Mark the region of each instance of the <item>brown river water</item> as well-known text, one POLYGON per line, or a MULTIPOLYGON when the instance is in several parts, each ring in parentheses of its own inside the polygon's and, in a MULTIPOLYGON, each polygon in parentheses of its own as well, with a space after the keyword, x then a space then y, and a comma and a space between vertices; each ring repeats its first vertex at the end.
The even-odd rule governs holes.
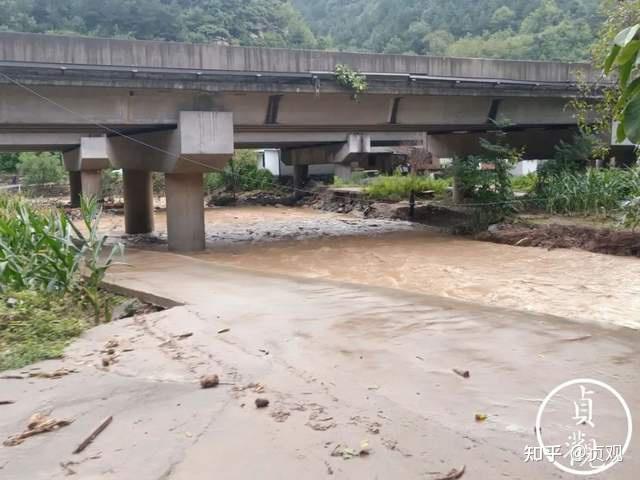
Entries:
MULTIPOLYGON (((238 207, 211 209, 206 211, 208 250, 196 257, 218 263, 257 271, 394 288, 408 292, 430 294, 479 304, 553 315, 581 321, 640 328, 640 260, 566 249, 548 250, 538 248, 509 246, 477 241, 463 237, 440 234, 401 222, 362 219, 347 215, 319 212, 308 208, 238 207)), ((102 227, 113 233, 121 229, 122 217, 107 216, 102 227)), ((165 224, 164 211, 155 214, 157 230, 162 236, 165 224)))

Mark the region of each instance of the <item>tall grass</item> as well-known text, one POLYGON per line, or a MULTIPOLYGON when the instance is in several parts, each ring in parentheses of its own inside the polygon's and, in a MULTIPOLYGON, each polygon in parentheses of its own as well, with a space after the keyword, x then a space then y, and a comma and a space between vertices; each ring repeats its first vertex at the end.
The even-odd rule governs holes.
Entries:
POLYGON ((408 199, 411 191, 418 193, 423 191, 430 190, 439 195, 443 195, 450 185, 450 181, 446 179, 433 179, 429 177, 411 176, 403 176, 395 175, 393 176, 384 176, 376 177, 366 185, 365 191, 371 198, 397 201, 408 199))
POLYGON ((640 196, 640 168, 632 169, 590 169, 583 173, 563 173, 551 176, 539 184, 537 193, 546 210, 551 213, 564 214, 578 213, 583 214, 608 214, 620 209, 622 202, 640 196))

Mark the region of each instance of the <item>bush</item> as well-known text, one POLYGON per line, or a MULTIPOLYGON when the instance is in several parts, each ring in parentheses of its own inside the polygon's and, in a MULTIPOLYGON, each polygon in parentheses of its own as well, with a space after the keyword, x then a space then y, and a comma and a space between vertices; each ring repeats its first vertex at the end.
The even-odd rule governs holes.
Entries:
POLYGON ((268 190, 274 188, 274 181, 272 173, 265 169, 258 168, 256 152, 249 150, 237 150, 228 166, 221 172, 208 173, 205 178, 205 185, 207 190, 210 191, 221 188, 231 191, 239 191, 268 190))
POLYGON ((18 170, 23 179, 24 183, 28 185, 39 185, 49 183, 62 183, 65 178, 65 173, 60 154, 44 153, 20 153, 19 158, 18 170))
POLYGON ((121 171, 112 169, 103 169, 101 175, 102 189, 102 193, 105 199, 113 200, 114 198, 123 196, 123 180, 121 171))
POLYGON ((568 214, 574 213, 589 214, 609 214, 619 209, 622 202, 640 196, 640 168, 633 169, 590 169, 583 173, 561 173, 546 179, 538 188, 538 194, 546 210, 551 213, 568 214))
POLYGON ((511 182, 513 191, 530 193, 537 187, 538 177, 536 173, 529 173, 529 174, 517 177, 512 177, 511 182))
POLYGON ((402 200, 406 200, 409 198, 411 191, 418 193, 422 191, 430 190, 434 191, 437 195, 443 195, 450 184, 450 180, 440 179, 433 179, 429 177, 411 176, 403 176, 396 175, 392 176, 381 176, 373 178, 365 187, 365 191, 371 198, 397 201, 402 200))
POLYGON ((554 154, 553 158, 545 162, 540 168, 538 173, 543 178, 567 172, 580 172, 586 169, 596 143, 592 137, 583 135, 575 135, 572 144, 562 141, 554 147, 554 154))
POLYGON ((13 173, 17 172, 17 166, 19 162, 19 155, 15 153, 0 153, 0 172, 9 173, 13 173))

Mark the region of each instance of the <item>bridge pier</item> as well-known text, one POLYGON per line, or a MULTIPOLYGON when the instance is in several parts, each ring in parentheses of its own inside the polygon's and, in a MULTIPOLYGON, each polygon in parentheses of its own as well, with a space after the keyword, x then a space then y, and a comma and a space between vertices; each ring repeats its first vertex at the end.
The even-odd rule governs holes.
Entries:
POLYGON ((305 185, 307 181, 308 177, 309 169, 309 165, 293 164, 293 178, 294 194, 296 198, 302 197, 302 192, 300 191, 305 185))
POLYGON ((353 170, 351 164, 344 165, 342 164, 339 164, 335 165, 335 176, 345 181, 349 181, 351 179, 353 170))
POLYGON ((99 200, 103 199, 102 198, 102 193, 101 170, 85 170, 80 172, 81 184, 81 191, 83 196, 87 197, 94 197, 99 200))
POLYGON ((204 203, 203 174, 198 173, 165 173, 166 187, 167 215, 167 230, 169 251, 185 252, 205 250, 205 242, 204 203))
POLYGON ((69 178, 70 192, 70 205, 72 208, 76 208, 80 206, 80 201, 82 193, 81 173, 78 171, 68 171, 69 178))
POLYGON ((125 221, 125 232, 128 234, 140 234, 149 233, 154 230, 153 186, 152 183, 152 173, 148 171, 123 169, 123 176, 124 209, 125 221))

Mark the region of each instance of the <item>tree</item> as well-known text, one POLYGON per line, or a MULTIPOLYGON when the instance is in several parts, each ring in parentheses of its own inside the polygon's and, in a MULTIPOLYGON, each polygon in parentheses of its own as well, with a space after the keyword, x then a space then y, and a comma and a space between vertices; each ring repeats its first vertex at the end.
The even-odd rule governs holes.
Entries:
POLYGON ((61 183, 65 176, 65 172, 60 155, 52 153, 21 153, 19 156, 18 170, 23 177, 23 182, 28 185, 39 185, 49 183, 61 183))

